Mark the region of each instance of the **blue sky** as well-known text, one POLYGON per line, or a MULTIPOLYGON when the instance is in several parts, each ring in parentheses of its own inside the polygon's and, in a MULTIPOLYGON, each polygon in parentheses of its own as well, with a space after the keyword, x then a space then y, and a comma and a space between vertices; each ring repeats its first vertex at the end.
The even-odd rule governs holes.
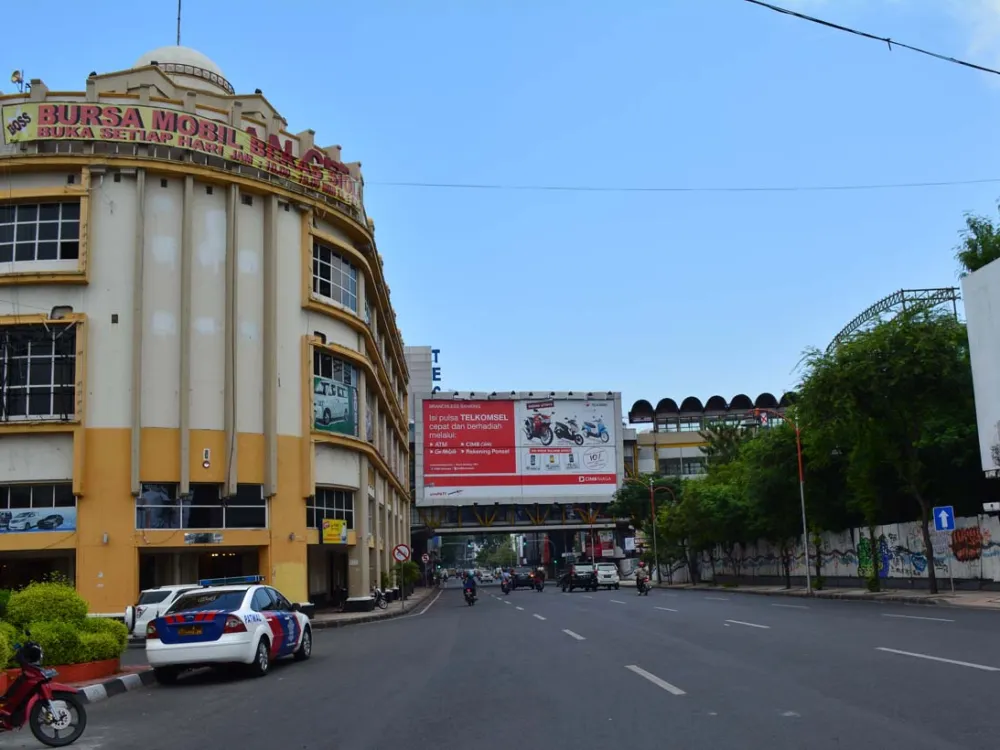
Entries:
MULTIPOLYGON (((237 6, 185 0, 183 42, 212 57, 239 91, 263 90, 296 131, 313 127, 321 144, 343 144, 345 160, 362 160, 370 211, 406 343, 440 348, 445 387, 462 390, 622 390, 626 407, 638 398, 780 393, 796 384, 795 366, 806 346, 822 346, 859 311, 893 290, 956 284, 953 253, 965 210, 993 214, 1000 191, 1000 76, 990 76, 788 18, 737 0, 644 0, 620 5, 586 0, 471 0, 242 3, 237 6), (844 185, 988 178, 998 183, 942 188, 790 193, 570 193, 402 188, 379 184, 398 181, 644 187, 844 185)), ((6 37, 0 62, 61 90, 82 88, 87 72, 126 68, 145 51, 174 41, 174 0, 145 3, 140 14, 105 0, 82 4, 61 0, 47 14, 45 30, 6 37)), ((787 0, 798 9, 937 51, 1000 66, 1000 3, 988 0, 787 0)))

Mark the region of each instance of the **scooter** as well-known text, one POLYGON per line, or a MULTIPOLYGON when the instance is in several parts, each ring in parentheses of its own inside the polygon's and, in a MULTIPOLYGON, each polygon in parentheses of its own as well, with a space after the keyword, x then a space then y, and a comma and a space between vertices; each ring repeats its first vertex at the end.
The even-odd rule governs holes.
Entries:
POLYGON ((556 422, 554 430, 555 437, 562 440, 573 441, 577 446, 582 446, 584 442, 584 438, 579 432, 578 424, 573 418, 564 422, 556 422))
POLYGON ((553 432, 550 425, 550 416, 541 414, 536 414, 525 419, 524 424, 524 431, 529 441, 538 438, 543 445, 547 446, 551 444, 553 440, 553 432))
POLYGON ((87 724, 86 708, 77 689, 54 681, 58 673, 51 669, 44 669, 40 666, 43 656, 42 648, 36 643, 30 641, 17 647, 14 658, 21 668, 21 674, 0 698, 0 731, 20 730, 26 721, 36 739, 43 744, 52 747, 63 747, 73 743, 82 736, 87 724))
POLYGON ((648 596, 649 591, 650 587, 648 579, 643 579, 639 581, 638 580, 636 588, 637 590, 637 595, 642 596, 648 596))
POLYGON ((508 579, 504 579, 501 583, 501 590, 505 595, 509 595, 511 588, 511 584, 508 579))
POLYGON ((464 594, 465 600, 470 607, 473 606, 477 598, 474 590, 470 588, 465 588, 464 594))
POLYGON ((543 591, 544 587, 544 581, 540 576, 536 575, 533 579, 533 589, 539 592, 543 591))
POLYGON ((600 439, 601 442, 606 443, 610 441, 610 435, 603 421, 603 417, 599 417, 595 422, 584 422, 583 431, 586 437, 591 438, 600 439))

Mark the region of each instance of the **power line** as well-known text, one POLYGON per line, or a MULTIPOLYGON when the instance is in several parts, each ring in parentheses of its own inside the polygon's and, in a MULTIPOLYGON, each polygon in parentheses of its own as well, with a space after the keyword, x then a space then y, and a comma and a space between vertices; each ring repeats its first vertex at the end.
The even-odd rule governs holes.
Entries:
POLYGON ((779 13, 871 40, 885 43, 891 52, 894 47, 899 47, 940 60, 991 74, 1000 75, 1000 70, 995 69, 973 63, 893 40, 888 37, 884 37, 831 22, 758 0, 744 0, 750 3, 779 13))
POLYGON ((623 193, 771 193, 861 191, 965 186, 1000 183, 1000 177, 968 180, 833 185, 768 186, 718 186, 696 187, 670 186, 639 187, 635 186, 531 185, 481 183, 451 183, 388 181, 366 181, 366 186, 436 189, 451 189, 493 191, 623 193))

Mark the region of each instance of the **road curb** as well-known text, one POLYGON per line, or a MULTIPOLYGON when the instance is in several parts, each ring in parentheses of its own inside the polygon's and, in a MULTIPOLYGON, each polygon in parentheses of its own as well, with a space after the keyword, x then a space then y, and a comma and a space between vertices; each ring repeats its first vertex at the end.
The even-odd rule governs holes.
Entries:
POLYGON ((85 703, 96 703, 154 683, 155 679, 152 668, 148 668, 141 671, 115 677, 102 682, 82 687, 80 691, 85 703))
MULTIPOLYGON (((433 597, 425 596, 418 601, 408 604, 405 610, 400 608, 381 614, 374 613, 362 617, 339 620, 323 621, 312 621, 311 625, 314 630, 335 629, 355 625, 393 619, 406 615, 410 615, 419 610, 426 600, 433 597)), ((388 606, 392 609, 395 601, 388 606)))
POLYGON ((735 588, 700 586, 675 586, 673 587, 660 587, 667 589, 672 588, 684 590, 692 590, 780 597, 791 598, 826 599, 859 601, 916 604, 927 606, 941 606, 962 608, 966 607, 930 597, 916 597, 903 594, 890 594, 882 593, 866 594, 831 592, 813 593, 786 591, 765 591, 735 588))

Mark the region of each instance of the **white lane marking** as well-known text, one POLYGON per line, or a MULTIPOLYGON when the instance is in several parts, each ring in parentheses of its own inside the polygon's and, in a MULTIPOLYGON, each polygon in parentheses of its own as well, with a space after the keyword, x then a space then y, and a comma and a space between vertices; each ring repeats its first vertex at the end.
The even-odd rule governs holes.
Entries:
POLYGON ((510 605, 512 603, 508 600, 504 600, 504 602, 506 605, 510 605))
POLYGON ((562 633, 563 632, 573 638, 579 641, 587 640, 582 636, 569 629, 563 629, 562 633))
POLYGON ((929 655, 883 647, 875 647, 879 651, 929 660, 961 666, 992 672, 1000 672, 1000 668, 957 660, 955 660, 929 655))
POLYGON ((805 605, 785 604, 772 604, 771 606, 775 607, 784 608, 805 609, 809 609, 809 607, 805 605))
POLYGON ((673 612, 677 612, 680 610, 663 607, 656 606, 655 609, 663 611, 673 612))
POLYGON ((626 665, 625 668, 642 677, 661 688, 674 695, 680 696, 687 694, 683 690, 671 684, 635 665, 626 665))
POLYGON ((433 606, 443 594, 445 590, 440 590, 431 602, 425 607, 414 615, 410 616, 419 616, 423 614, 433 606))
POLYGON ((729 598, 719 597, 705 597, 706 600, 719 601, 729 601, 729 598))
POLYGON ((929 617, 907 615, 895 614, 882 614, 883 617, 929 621, 940 622, 955 622, 955 620, 943 618, 929 617))
POLYGON ((764 629, 770 629, 770 626, 758 624, 743 621, 729 620, 724 621, 727 623, 746 626, 755 628, 764 629))
POLYGON ((516 610, 520 611, 524 611, 524 608, 517 605, 516 610))
POLYGON ((613 603, 626 604, 626 602, 624 601, 612 599, 610 600, 609 601, 613 603))
POLYGON ((538 614, 533 614, 533 618, 534 616, 535 618, 543 621, 547 619, 546 618, 538 614))
POLYGON ((591 599, 595 598, 593 596, 589 595, 583 595, 583 598, 591 599))
POLYGON ((792 711, 786 711, 781 713, 782 718, 783 717, 801 717, 799 716, 801 715, 796 712, 792 711))

